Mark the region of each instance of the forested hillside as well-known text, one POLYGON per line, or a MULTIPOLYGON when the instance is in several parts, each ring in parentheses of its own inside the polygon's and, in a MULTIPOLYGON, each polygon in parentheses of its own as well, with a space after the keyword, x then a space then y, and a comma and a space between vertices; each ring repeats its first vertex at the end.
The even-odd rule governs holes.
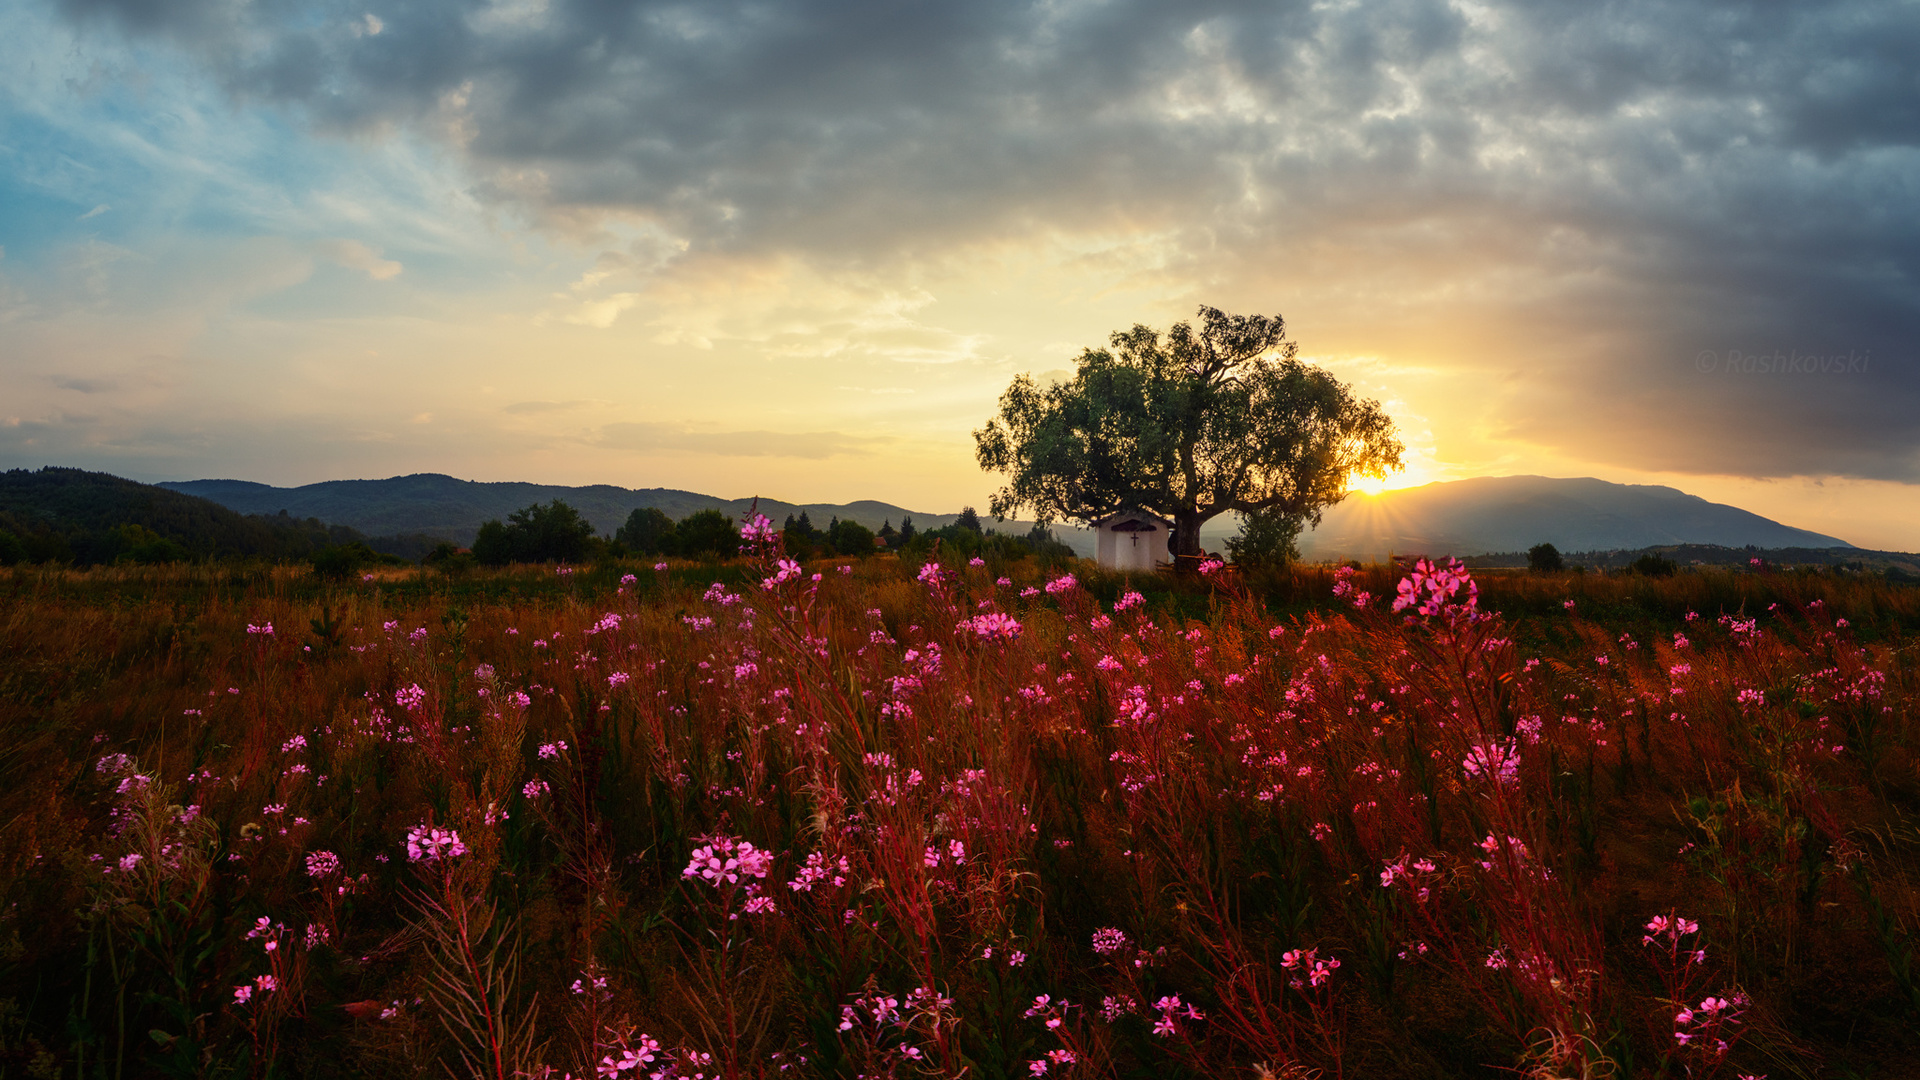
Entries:
POLYGON ((219 557, 302 558, 326 547, 357 542, 401 554, 432 546, 427 538, 392 537, 372 540, 352 528, 286 515, 242 515, 209 500, 101 473, 69 468, 49 467, 38 470, 15 469, 0 474, 0 563, 49 560, 88 565, 118 561, 162 562, 219 557))

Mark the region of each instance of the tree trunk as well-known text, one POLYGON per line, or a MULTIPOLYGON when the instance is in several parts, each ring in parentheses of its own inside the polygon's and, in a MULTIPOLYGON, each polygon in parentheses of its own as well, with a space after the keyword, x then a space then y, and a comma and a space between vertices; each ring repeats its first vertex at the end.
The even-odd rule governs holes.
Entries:
POLYGON ((1177 566, 1182 565, 1181 558, 1196 559, 1202 554, 1199 532, 1203 519, 1198 513, 1176 513, 1174 520, 1174 529, 1170 539, 1169 552, 1177 566))

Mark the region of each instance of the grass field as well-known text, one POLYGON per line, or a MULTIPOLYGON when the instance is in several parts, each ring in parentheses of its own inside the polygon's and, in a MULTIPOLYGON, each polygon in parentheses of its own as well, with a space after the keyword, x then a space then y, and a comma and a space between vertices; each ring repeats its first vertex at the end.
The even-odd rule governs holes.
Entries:
POLYGON ((338 584, 276 566, 7 571, 0 584, 0 1075, 11 1077, 283 1076, 960 1077, 1920 1076, 1920 784, 1915 738, 1920 589, 1846 575, 1714 571, 1666 578, 1438 572, 1408 581, 1387 569, 1129 581, 1081 563, 925 566, 885 558, 784 567, 771 554, 720 565, 528 567, 454 577, 403 569, 338 584))

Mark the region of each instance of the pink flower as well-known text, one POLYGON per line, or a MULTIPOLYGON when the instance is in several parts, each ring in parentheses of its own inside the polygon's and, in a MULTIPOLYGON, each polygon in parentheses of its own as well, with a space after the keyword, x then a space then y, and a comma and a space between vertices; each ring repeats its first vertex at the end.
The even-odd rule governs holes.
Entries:
POLYGON ((777 565, 777 573, 762 580, 762 589, 772 589, 790 580, 800 577, 803 572, 802 568, 795 560, 782 558, 777 565))
POLYGON ((749 842, 726 837, 708 837, 705 845, 694 850, 688 866, 683 870, 683 878, 700 878, 717 887, 724 882, 728 884, 737 883, 741 874, 756 878, 765 878, 771 868, 772 853, 756 848, 749 842))
POLYGON ((1019 636, 1022 629, 1021 624, 1012 617, 1003 613, 994 612, 974 617, 959 624, 958 629, 965 631, 971 631, 983 639, 993 641, 1009 641, 1019 636))
POLYGON ((305 861, 306 871, 310 877, 320 878, 339 873, 342 865, 336 854, 329 851, 317 851, 307 855, 305 861))
POLYGON ((1467 757, 1462 761, 1462 767, 1470 779, 1489 780, 1502 787, 1512 786, 1518 782, 1519 753, 1511 740, 1496 741, 1491 740, 1471 746, 1467 757))
POLYGON ((410 831, 405 842, 410 862, 432 862, 464 856, 469 851, 455 831, 421 824, 410 831))

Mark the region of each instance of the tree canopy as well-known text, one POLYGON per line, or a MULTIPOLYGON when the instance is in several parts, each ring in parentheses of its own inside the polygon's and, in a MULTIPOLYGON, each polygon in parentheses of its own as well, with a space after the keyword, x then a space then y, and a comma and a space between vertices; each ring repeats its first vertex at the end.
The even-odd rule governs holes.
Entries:
POLYGON ((594 533, 593 527, 573 507, 556 498, 549 504, 536 503, 510 514, 505 524, 494 518, 481 526, 471 550, 476 560, 487 565, 503 565, 510 562, 578 561, 586 554, 594 533))
POLYGON ((981 468, 1007 474, 1007 483, 992 497, 991 512, 1002 519, 1028 506, 1042 524, 1061 519, 1091 522, 1124 509, 1151 510, 1175 521, 1172 554, 1198 555, 1200 525, 1227 511, 1316 526, 1325 508, 1341 500, 1355 475, 1378 477, 1400 466, 1401 447, 1392 422, 1375 401, 1357 398, 1334 375, 1298 360, 1281 316, 1234 316, 1203 305, 1198 329, 1183 321, 1163 334, 1143 325, 1111 335, 1111 349, 1085 349, 1071 381, 1042 388, 1021 374, 1001 397, 999 415, 974 434, 981 468))

